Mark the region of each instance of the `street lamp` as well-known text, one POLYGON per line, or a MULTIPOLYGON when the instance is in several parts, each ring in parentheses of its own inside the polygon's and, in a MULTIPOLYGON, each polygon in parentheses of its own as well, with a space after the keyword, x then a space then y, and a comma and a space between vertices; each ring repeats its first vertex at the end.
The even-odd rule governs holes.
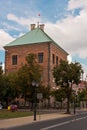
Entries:
MULTIPOLYGON (((75 106, 76 104, 75 104, 75 97, 74 97, 74 114, 76 113, 76 106, 75 106)), ((75 96, 75 95, 74 95, 75 96)))
POLYGON ((73 82, 73 80, 70 84, 72 85, 70 85, 71 87, 71 92, 74 96, 73 105, 73 112, 75 116, 76 110, 76 94, 74 90, 72 93, 73 87, 72 89, 73 82))
POLYGON ((37 101, 37 88, 39 85, 35 80, 34 82, 33 80, 32 85, 34 88, 34 122, 36 119, 36 113, 37 101))
POLYGON ((74 115, 76 112, 76 106, 77 96, 75 92, 73 93, 74 95, 74 115))

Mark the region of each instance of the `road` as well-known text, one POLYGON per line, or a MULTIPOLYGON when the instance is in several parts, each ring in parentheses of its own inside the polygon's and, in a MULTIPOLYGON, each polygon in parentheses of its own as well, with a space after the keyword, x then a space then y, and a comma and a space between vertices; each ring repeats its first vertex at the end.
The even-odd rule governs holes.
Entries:
POLYGON ((4 130, 77 130, 75 129, 83 130, 87 130, 87 112, 84 112, 84 113, 74 116, 70 116, 65 118, 55 119, 44 121, 39 122, 35 122, 31 124, 18 127, 10 128, 4 130))

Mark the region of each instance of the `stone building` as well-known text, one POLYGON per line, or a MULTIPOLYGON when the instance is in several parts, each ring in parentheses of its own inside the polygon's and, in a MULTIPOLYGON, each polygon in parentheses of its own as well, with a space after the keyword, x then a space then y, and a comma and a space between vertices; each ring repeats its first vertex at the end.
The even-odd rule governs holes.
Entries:
POLYGON ((5 46, 4 45, 5 53, 5 73, 9 73, 17 70, 24 64, 26 63, 25 57, 29 54, 32 53, 36 54, 38 57, 38 62, 43 68, 42 81, 44 86, 51 85, 49 86, 54 87, 54 85, 52 73, 53 67, 59 64, 61 59, 63 60, 67 60, 67 57, 68 53, 63 49, 49 36, 44 32, 44 24, 38 25, 37 28, 35 24, 31 24, 31 31, 20 37, 10 43, 5 46))

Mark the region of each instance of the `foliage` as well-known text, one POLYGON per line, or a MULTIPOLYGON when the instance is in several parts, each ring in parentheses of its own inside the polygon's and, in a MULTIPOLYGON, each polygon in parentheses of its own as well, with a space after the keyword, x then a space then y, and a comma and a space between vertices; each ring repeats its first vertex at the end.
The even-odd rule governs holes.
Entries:
POLYGON ((18 82, 17 80, 19 87, 20 85, 21 91, 21 93, 25 100, 25 102, 28 100, 32 100, 33 96, 32 98, 34 90, 33 89, 32 82, 35 81, 39 83, 40 85, 41 74, 42 70, 41 66, 37 63, 37 58, 35 54, 30 54, 28 55, 27 55, 26 59, 27 63, 20 68, 18 72, 18 82))
POLYGON ((85 89, 84 89, 80 92, 78 92, 78 97, 80 101, 87 101, 87 88, 85 89))
POLYGON ((53 73, 55 80, 55 82, 58 86, 59 85, 61 84, 63 86, 65 85, 60 83, 62 83, 61 81, 63 81, 64 84, 65 83, 69 84, 67 83, 74 81, 74 83, 78 84, 80 80, 81 76, 82 69, 80 64, 76 62, 76 63, 67 64, 69 63, 65 61, 63 61, 61 59, 60 64, 61 65, 59 65, 55 67, 54 66, 53 73))
POLYGON ((77 84, 80 82, 81 74, 83 70, 82 69, 81 65, 77 62, 69 64, 67 61, 62 61, 61 59, 60 64, 61 65, 59 65, 55 67, 54 67, 53 71, 53 75, 55 80, 56 85, 58 85, 62 88, 63 88, 66 94, 67 100, 67 113, 69 113, 69 104, 72 93, 72 86, 73 82, 77 84))
POLYGON ((36 55, 31 53, 32 54, 27 55, 26 58, 26 64, 22 65, 22 66, 18 71, 7 74, 3 74, 3 72, 1 68, 0 69, 0 101, 5 103, 6 107, 7 106, 14 101, 15 98, 21 96, 25 99, 25 105, 27 100, 28 101, 32 103, 33 105, 34 99, 35 86, 32 86, 32 82, 34 81, 38 82, 39 86, 36 91, 38 92, 36 93, 42 93, 43 97, 43 99, 49 99, 50 93, 50 88, 49 86, 45 87, 47 86, 42 86, 41 79, 42 72, 42 68, 38 63, 37 57, 36 55))
POLYGON ((40 83, 41 79, 42 67, 38 64, 37 57, 36 55, 31 53, 32 54, 27 55, 26 59, 27 63, 27 65, 25 66, 27 66, 29 70, 28 69, 30 78, 30 83, 34 80, 40 83))
POLYGON ((65 92, 63 88, 60 88, 60 89, 52 91, 52 96, 54 96, 56 100, 57 101, 62 102, 62 100, 66 97, 65 92))
POLYGON ((2 67, 0 65, 0 101, 2 101, 4 89, 3 85, 4 83, 4 79, 2 67))
POLYGON ((1 79, 3 72, 1 65, 0 68, 0 79, 1 79))
POLYGON ((4 81, 3 88, 4 88, 3 95, 3 101, 4 99, 6 103, 8 106, 9 102, 10 102, 16 98, 17 96, 18 98, 19 93, 19 89, 16 83, 17 75, 16 73, 11 73, 7 75, 3 75, 5 76, 3 77, 4 81))
POLYGON ((43 99, 48 99, 50 95, 50 88, 47 86, 48 87, 44 86, 41 85, 38 90, 38 92, 42 93, 43 97, 43 99))

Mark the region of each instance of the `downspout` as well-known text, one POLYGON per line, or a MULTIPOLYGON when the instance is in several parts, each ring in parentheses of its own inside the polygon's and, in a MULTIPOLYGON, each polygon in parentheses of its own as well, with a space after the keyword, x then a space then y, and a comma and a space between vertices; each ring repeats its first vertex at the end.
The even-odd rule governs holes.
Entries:
MULTIPOLYGON (((50 43, 48 43, 48 87, 50 92, 50 86, 51 88, 50 83, 50 43)), ((50 95, 48 98, 48 108, 50 108, 50 95)))
POLYGON ((48 85, 50 88, 50 43, 48 43, 48 85))

